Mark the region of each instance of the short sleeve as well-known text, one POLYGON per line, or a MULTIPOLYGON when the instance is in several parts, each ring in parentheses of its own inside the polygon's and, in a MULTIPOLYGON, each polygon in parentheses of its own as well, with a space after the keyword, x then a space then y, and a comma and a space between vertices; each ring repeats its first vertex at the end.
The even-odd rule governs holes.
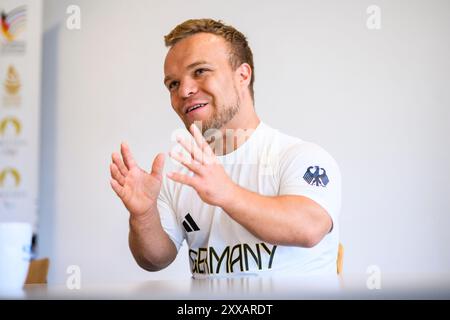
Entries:
POLYGON ((306 142, 301 142, 288 148, 280 159, 280 184, 279 195, 299 195, 307 197, 316 202, 326 210, 332 219, 334 226, 336 224, 341 205, 341 176, 339 168, 336 162, 331 155, 318 145, 306 142))
POLYGON ((177 220, 177 218, 172 206, 171 197, 168 188, 166 177, 163 177, 163 183, 157 202, 157 206, 160 216, 161 223, 163 228, 173 242, 177 249, 178 252, 184 240, 184 235, 177 220))

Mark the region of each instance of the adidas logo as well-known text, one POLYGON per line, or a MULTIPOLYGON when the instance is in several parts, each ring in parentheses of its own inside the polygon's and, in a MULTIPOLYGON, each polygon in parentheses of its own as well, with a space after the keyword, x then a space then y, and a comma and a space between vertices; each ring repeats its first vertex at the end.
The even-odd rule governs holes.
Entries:
POLYGON ((187 231, 185 232, 190 232, 199 231, 200 229, 193 219, 189 213, 185 216, 185 220, 182 222, 184 229, 187 231))

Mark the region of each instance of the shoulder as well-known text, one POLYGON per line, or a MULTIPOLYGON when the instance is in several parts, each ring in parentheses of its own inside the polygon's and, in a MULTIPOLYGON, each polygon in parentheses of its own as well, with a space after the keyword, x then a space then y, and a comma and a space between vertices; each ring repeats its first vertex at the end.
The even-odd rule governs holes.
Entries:
POLYGON ((284 133, 278 130, 272 128, 266 125, 266 136, 270 137, 268 141, 272 149, 277 149, 280 161, 290 161, 296 159, 304 159, 305 161, 314 160, 327 161, 337 165, 336 161, 330 153, 317 143, 302 140, 302 139, 284 133))
POLYGON ((270 148, 272 152, 272 155, 277 154, 275 161, 278 165, 280 175, 281 174, 286 171, 297 170, 306 170, 310 167, 316 167, 327 168, 340 176, 340 172, 338 164, 334 157, 324 148, 318 144, 313 142, 305 141, 299 138, 285 134, 275 129, 271 129, 273 134, 270 143, 270 148))
POLYGON ((310 142, 303 142, 294 144, 287 148, 280 157, 280 168, 281 172, 285 171, 298 170, 305 172, 309 171, 313 168, 320 168, 325 171, 332 173, 333 171, 333 176, 340 177, 340 170, 337 162, 331 154, 322 147, 317 144, 310 142))
POLYGON ((300 142, 294 143, 290 145, 284 150, 283 155, 286 157, 292 157, 296 158, 301 157, 307 159, 313 158, 319 160, 327 160, 332 162, 336 162, 335 160, 329 152, 319 145, 312 142, 302 141, 300 142))
POLYGON ((305 142, 299 138, 286 134, 277 129, 273 128, 268 125, 264 123, 262 126, 262 133, 258 142, 268 149, 270 153, 276 154, 279 156, 285 153, 295 145, 300 145, 305 142))

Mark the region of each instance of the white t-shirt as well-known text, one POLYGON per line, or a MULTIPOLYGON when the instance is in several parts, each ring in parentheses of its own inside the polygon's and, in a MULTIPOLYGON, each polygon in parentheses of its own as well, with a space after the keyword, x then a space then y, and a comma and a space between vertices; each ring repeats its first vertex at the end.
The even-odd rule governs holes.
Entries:
MULTIPOLYGON (((325 236, 320 243, 312 248, 304 248, 292 246, 275 246, 260 240, 235 221, 221 208, 204 203, 193 188, 173 181, 164 177, 163 184, 158 201, 158 207, 163 227, 179 251, 184 239, 188 242, 190 266, 194 278, 258 274, 263 275, 267 274, 274 275, 336 274, 336 262, 339 240, 338 236, 339 228, 338 218, 341 202, 341 179, 339 169, 334 159, 321 147, 281 133, 261 122, 247 141, 234 151, 219 158, 230 178, 239 186, 266 196, 289 195, 300 195, 310 198, 322 206, 332 218, 333 226, 332 231, 325 236)), ((193 174, 180 165, 177 170, 186 174, 193 174)))

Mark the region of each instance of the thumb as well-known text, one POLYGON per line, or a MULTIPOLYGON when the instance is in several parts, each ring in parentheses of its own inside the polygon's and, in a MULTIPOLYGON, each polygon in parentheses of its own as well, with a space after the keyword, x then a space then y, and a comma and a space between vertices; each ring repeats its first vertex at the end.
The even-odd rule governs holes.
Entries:
POLYGON ((155 158, 153 162, 151 174, 156 177, 160 180, 162 180, 162 173, 163 173, 165 157, 163 153, 159 153, 155 158))

